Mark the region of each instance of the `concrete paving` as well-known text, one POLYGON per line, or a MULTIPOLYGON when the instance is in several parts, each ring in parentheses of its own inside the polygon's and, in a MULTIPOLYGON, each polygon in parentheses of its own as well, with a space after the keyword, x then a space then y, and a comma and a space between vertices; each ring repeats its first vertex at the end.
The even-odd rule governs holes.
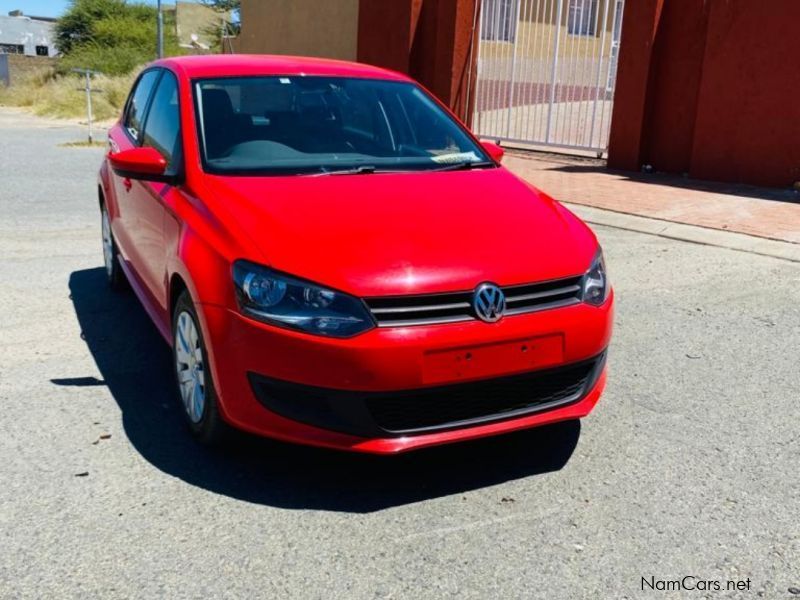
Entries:
POLYGON ((680 176, 608 171, 600 161, 561 156, 511 151, 505 161, 506 166, 519 176, 560 200, 599 209, 675 223, 679 223, 792 243, 800 247, 800 190, 767 188, 736 184, 699 181, 680 176))
POLYGON ((743 598, 792 598, 789 588, 800 588, 800 513, 798 407, 800 315, 800 265, 785 260, 598 225, 619 300, 608 390, 594 414, 586 420, 495 439, 386 459, 345 455, 244 438, 226 451, 205 451, 188 439, 171 392, 167 349, 132 295, 112 293, 104 286, 94 176, 103 150, 59 147, 82 137, 82 129, 6 116, 0 108, 0 548, 0 598, 273 598, 743 598), (750 583, 747 591, 652 592, 641 580, 674 580, 686 577, 750 583))
POLYGON ((565 203, 567 207, 589 224, 606 226, 624 230, 646 233, 672 239, 706 245, 716 246, 750 253, 779 258, 800 264, 800 244, 787 243, 767 238, 763 238, 744 234, 694 226, 683 223, 652 219, 630 214, 605 210, 583 204, 565 203))
POLYGON ((607 147, 613 106, 612 100, 582 101, 564 101, 553 103, 552 110, 548 103, 526 104, 519 104, 509 107, 477 112, 473 120, 473 126, 482 139, 512 139, 526 143, 547 145, 548 139, 551 144, 603 149, 607 147))

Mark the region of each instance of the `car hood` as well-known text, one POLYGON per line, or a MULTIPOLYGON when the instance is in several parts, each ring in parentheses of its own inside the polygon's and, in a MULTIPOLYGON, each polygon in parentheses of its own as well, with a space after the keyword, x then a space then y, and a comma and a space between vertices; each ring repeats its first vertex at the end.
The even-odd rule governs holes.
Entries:
POLYGON ((277 270, 360 296, 427 293, 473 289, 480 282, 513 285, 582 274, 588 267, 598 245, 592 232, 567 209, 502 168, 471 171, 282 177, 208 177, 206 181, 215 199, 264 255, 240 257, 260 261, 277 270))

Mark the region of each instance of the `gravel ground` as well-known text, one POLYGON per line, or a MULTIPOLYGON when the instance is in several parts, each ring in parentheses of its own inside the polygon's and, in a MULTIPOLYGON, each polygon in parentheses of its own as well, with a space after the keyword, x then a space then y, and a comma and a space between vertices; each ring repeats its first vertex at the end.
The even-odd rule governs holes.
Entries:
POLYGON ((445 598, 793 598, 790 588, 800 588, 800 513, 798 405, 800 314, 800 265, 772 258, 608 228, 599 228, 618 295, 617 327, 610 358, 610 380, 604 399, 589 419, 495 439, 390 458, 354 456, 244 438, 226 451, 211 452, 195 446, 183 428, 170 389, 168 350, 132 295, 110 293, 104 285, 94 178, 103 150, 59 147, 83 136, 75 126, 33 120, 0 110, 0 597, 160 597, 445 598), (686 575, 721 582, 721 592, 643 590, 642 578, 673 581, 686 575), (723 591, 728 580, 749 582, 749 591, 723 591))

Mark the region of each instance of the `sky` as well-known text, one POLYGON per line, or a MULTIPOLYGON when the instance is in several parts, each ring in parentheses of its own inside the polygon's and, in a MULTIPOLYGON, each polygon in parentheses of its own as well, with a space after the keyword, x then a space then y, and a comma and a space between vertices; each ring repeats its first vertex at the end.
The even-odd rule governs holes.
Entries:
MULTIPOLYGON (((35 16, 57 17, 61 15, 69 4, 68 0, 0 0, 0 15, 7 15, 9 11, 17 9, 22 10, 24 14, 35 16)), ((155 5, 157 0, 140 0, 146 3, 155 5)), ((164 4, 174 4, 173 0, 163 0, 164 4)))

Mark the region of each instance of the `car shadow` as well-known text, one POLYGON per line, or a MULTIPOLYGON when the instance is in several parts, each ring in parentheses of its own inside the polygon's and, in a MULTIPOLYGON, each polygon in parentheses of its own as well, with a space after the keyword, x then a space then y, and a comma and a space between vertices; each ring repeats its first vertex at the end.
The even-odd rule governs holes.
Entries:
POLYGON ((222 449, 202 448, 191 439, 173 395, 170 351, 132 292, 113 292, 107 287, 103 268, 74 271, 69 278, 70 295, 84 338, 102 376, 102 380, 86 374, 50 380, 56 385, 85 386, 106 385, 121 410, 124 431, 134 448, 156 468, 206 490, 250 502, 294 509, 315 509, 363 513, 498 484, 503 482, 561 469, 567 463, 578 442, 581 426, 576 420, 514 434, 387 457, 352 454, 287 444, 241 434, 222 449))

